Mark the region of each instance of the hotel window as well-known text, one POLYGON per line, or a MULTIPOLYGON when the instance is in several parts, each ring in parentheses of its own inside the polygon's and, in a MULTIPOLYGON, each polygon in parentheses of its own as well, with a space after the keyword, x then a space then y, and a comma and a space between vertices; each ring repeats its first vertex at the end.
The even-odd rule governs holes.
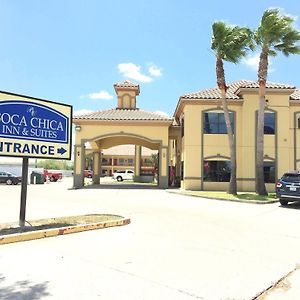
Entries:
POLYGON ((108 165, 109 164, 109 160, 106 158, 102 158, 102 164, 104 165, 108 165))
MULTIPOLYGON (((205 135, 206 134, 227 134, 227 130, 225 120, 224 113, 222 112, 205 112, 204 115, 203 126, 205 135)), ((229 115, 233 131, 234 133, 234 114, 230 111, 229 115)))
POLYGON ((275 183, 275 162, 264 162, 264 182, 267 183, 275 183))
POLYGON ((128 165, 133 165, 133 159, 128 159, 128 165))
POLYGON ((204 161, 203 169, 204 173, 203 176, 203 180, 209 182, 229 182, 230 180, 231 170, 231 166, 230 161, 226 160, 222 161, 204 161))
POLYGON ((275 134, 275 113, 271 112, 265 112, 264 117, 264 134, 269 135, 275 134))

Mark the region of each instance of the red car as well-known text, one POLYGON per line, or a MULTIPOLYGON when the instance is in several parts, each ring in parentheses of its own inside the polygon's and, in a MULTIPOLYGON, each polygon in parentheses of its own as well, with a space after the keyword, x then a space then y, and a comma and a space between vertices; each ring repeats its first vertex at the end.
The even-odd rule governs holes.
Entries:
POLYGON ((93 171, 91 170, 84 170, 84 177, 91 178, 93 177, 93 171))

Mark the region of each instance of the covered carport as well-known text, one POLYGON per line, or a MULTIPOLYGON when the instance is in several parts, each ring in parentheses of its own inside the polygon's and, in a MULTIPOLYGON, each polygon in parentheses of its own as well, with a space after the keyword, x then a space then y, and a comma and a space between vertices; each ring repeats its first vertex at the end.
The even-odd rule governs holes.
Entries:
POLYGON ((84 185, 84 177, 83 173, 85 166, 85 157, 87 153, 86 144, 89 143, 90 147, 89 152, 92 152, 93 158, 93 184, 100 184, 101 154, 103 149, 107 149, 113 146, 131 144, 135 145, 135 175, 137 179, 140 175, 140 170, 141 146, 146 147, 153 150, 157 150, 159 159, 158 178, 158 188, 168 188, 168 172, 170 161, 169 132, 173 119, 157 113, 142 110, 136 107, 136 97, 140 92, 139 85, 126 81, 114 85, 118 100, 118 104, 116 108, 94 112, 77 116, 73 118, 76 132, 75 138, 74 161, 74 188, 82 188, 84 185))

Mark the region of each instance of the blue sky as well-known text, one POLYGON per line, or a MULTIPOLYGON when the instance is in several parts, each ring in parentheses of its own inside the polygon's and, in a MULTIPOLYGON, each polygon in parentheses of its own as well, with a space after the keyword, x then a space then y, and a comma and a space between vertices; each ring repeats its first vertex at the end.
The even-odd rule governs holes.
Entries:
MULTIPOLYGON (((256 28, 265 9, 272 7, 280 7, 286 12, 296 17, 300 16, 300 6, 297 0, 276 1, 254 0, 250 2, 230 0, 225 1, 173 0, 154 0, 150 1, 124 0, 105 1, 101 0, 0 0, 0 34, 1 38, 0 57, 0 90, 66 103, 73 105, 74 111, 107 109, 116 107, 116 98, 113 83, 127 79, 140 84, 141 93, 137 100, 137 107, 150 111, 162 111, 172 116, 180 95, 215 86, 215 60, 210 48, 212 23, 217 20, 223 20, 231 24, 256 28)), ((280 55, 271 60, 269 81, 293 84, 300 88, 300 78, 299 74, 300 56, 284 57, 280 55)), ((256 59, 257 53, 253 53, 238 65, 225 64, 225 69, 227 82, 242 79, 257 80, 256 59)), ((300 22, 297 18, 295 25, 300 29, 300 22)))

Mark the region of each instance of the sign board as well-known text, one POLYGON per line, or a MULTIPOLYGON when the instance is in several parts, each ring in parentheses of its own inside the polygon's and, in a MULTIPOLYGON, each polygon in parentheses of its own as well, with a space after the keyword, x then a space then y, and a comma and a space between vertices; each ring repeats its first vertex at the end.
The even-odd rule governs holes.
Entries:
POLYGON ((5 92, 0 92, 0 155, 19 157, 46 158, 53 159, 71 159, 71 136, 72 106, 26 96, 18 95, 5 92))

